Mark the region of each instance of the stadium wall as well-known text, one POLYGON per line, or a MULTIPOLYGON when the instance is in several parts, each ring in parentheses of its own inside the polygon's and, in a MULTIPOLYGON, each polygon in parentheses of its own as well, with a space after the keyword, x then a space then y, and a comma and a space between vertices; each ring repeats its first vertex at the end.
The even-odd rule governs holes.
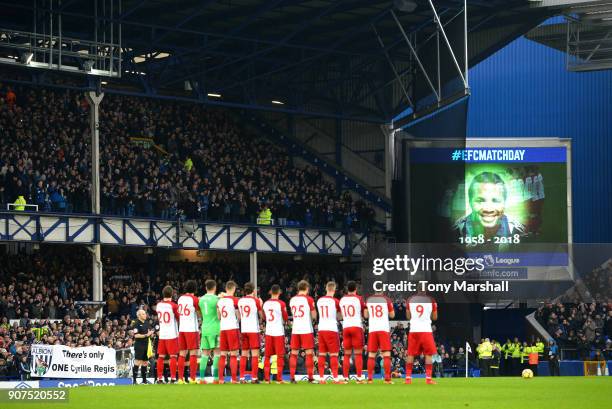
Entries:
POLYGON ((492 309, 484 310, 482 314, 482 336, 496 339, 502 343, 509 339, 513 339, 517 337, 522 340, 528 340, 528 325, 525 316, 532 312, 534 309, 518 308, 509 308, 507 309, 492 309))
POLYGON ((612 71, 577 73, 568 72, 565 68, 565 54, 521 37, 470 70, 470 82, 472 93, 469 101, 467 137, 549 137, 572 138, 573 215, 574 242, 612 242, 612 168, 609 163, 612 152, 612 71))

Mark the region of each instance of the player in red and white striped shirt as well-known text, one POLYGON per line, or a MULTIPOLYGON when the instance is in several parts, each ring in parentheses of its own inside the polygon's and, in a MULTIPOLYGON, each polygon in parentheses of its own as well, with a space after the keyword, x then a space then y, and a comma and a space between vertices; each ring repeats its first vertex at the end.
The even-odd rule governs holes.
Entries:
POLYGON ((342 319, 339 303, 338 299, 334 297, 336 290, 336 283, 331 281, 326 284, 326 295, 317 299, 317 308, 319 317, 318 330, 318 335, 319 355, 318 359, 319 383, 325 384, 324 373, 326 354, 330 355, 330 365, 335 385, 340 383, 338 379, 338 354, 340 349, 340 345, 338 331, 338 320, 342 319))
POLYGON ((291 340, 290 345, 291 349, 290 360, 290 381, 295 384, 295 375, 297 364, 297 357, 300 349, 305 350, 306 356, 305 363, 309 382, 314 382, 314 362, 313 358, 314 352, 314 333, 312 324, 312 320, 316 320, 317 314, 315 307, 314 300, 308 295, 310 288, 309 282, 302 280, 298 283, 298 294, 290 299, 290 305, 293 320, 291 340))
POLYGON ((163 383, 163 377, 164 363, 166 355, 170 355, 170 382, 174 383, 176 380, 178 345, 178 327, 177 323, 179 319, 179 313, 177 304, 172 301, 173 289, 171 286, 165 286, 162 291, 163 300, 158 303, 155 308, 159 323, 159 337, 157 349, 158 356, 157 365, 157 383, 163 383))
POLYGON ((228 281, 225 286, 225 294, 219 298, 217 305, 217 313, 220 320, 220 356, 218 369, 219 373, 218 383, 224 383, 224 375, 226 364, 226 358, 229 353, 230 359, 230 367, 232 383, 238 383, 237 378, 238 367, 237 358, 240 347, 239 315, 238 308, 238 298, 234 297, 237 284, 233 281, 228 281))
POLYGON ((364 339, 364 335, 362 319, 366 309, 366 305, 361 297, 357 293, 357 285, 355 281, 348 281, 347 288, 348 293, 342 297, 339 303, 342 315, 344 356, 343 361, 343 375, 346 382, 349 379, 350 359, 354 351, 354 362, 358 379, 356 383, 362 383, 363 355, 364 339))
POLYGON ((279 285, 273 284, 270 291, 271 298, 264 303, 263 307, 266 325, 265 332, 264 374, 264 381, 270 383, 270 377, 271 357, 277 355, 277 383, 280 384, 284 383, 282 376, 284 364, 285 348, 285 324, 288 319, 286 304, 279 298, 281 294, 281 290, 279 285))
POLYGON ((261 300, 256 297, 254 284, 250 282, 245 284, 244 289, 245 296, 238 301, 238 306, 240 315, 241 335, 241 350, 242 350, 240 362, 240 382, 245 383, 245 375, 247 364, 248 355, 251 354, 251 383, 259 383, 257 376, 259 360, 259 350, 260 346, 259 329, 259 320, 263 317, 261 300))
POLYGON ((412 373, 414 356, 425 355, 426 384, 435 384, 432 378, 432 356, 437 353, 431 322, 438 319, 437 306, 435 300, 424 293, 420 292, 406 300, 406 315, 408 320, 410 320, 410 328, 408 336, 408 340, 406 366, 406 378, 405 383, 410 384, 412 380, 412 373))
POLYGON ((199 335, 198 326, 198 316, 200 315, 199 300, 194 294, 197 286, 195 280, 188 280, 185 284, 185 294, 180 297, 177 302, 180 316, 179 321, 179 346, 178 369, 178 383, 184 383, 184 373, 186 356, 189 352, 189 357, 190 383, 196 384, 196 373, 198 369, 199 335))
POLYGON ((388 384, 392 384, 391 377, 391 351, 392 349, 390 335, 390 327, 389 318, 394 318, 395 314, 393 306, 391 301, 381 293, 377 293, 369 297, 366 302, 367 309, 365 317, 369 319, 368 324, 369 331, 368 342, 368 383, 373 383, 373 374, 375 366, 375 358, 378 351, 380 351, 383 357, 384 375, 384 382, 388 384))

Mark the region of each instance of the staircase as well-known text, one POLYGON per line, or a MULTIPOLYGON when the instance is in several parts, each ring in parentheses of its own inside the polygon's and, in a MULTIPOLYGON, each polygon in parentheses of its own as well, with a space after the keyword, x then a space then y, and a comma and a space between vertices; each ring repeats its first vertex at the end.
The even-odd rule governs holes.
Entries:
POLYGON ((290 136, 283 133, 271 125, 260 115, 252 111, 241 110, 237 112, 238 119, 245 125, 251 126, 272 142, 285 147, 291 155, 300 157, 309 164, 319 167, 324 173, 341 182, 344 187, 355 192, 372 205, 386 212, 391 212, 391 204, 390 200, 381 194, 369 188, 361 181, 356 177, 334 163, 321 156, 315 151, 298 140, 290 136))

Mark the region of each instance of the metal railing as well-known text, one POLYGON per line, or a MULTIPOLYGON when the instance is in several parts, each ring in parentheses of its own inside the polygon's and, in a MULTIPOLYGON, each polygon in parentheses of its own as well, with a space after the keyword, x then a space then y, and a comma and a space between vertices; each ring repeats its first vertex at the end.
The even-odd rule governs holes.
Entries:
POLYGON ((7 210, 12 211, 10 210, 19 211, 32 211, 37 212, 39 208, 39 206, 34 204, 24 204, 8 203, 7 206, 7 210), (25 209, 19 209, 19 207, 23 207, 25 209))

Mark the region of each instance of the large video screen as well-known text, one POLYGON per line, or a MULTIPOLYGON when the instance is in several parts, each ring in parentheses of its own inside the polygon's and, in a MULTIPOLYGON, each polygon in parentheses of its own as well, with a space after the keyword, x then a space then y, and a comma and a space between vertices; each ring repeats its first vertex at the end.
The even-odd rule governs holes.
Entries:
POLYGON ((569 180, 569 144, 559 140, 509 140, 487 139, 463 141, 410 141, 406 143, 408 207, 409 238, 411 243, 446 243, 460 245, 470 252, 511 253, 507 257, 524 266, 567 265, 567 250, 562 250, 570 243, 568 186, 569 180))

